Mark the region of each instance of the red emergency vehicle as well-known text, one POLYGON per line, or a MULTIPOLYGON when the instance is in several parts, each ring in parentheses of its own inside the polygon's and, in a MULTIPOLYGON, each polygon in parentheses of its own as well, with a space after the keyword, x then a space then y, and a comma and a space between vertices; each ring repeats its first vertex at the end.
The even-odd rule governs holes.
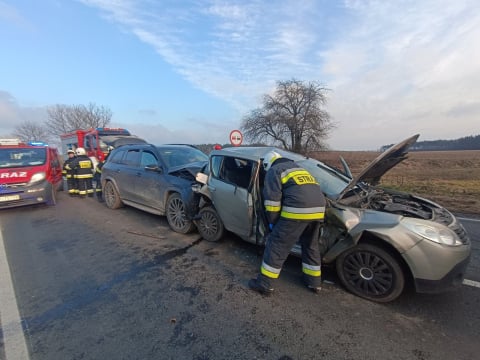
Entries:
POLYGON ((52 205, 56 204, 56 191, 60 189, 62 185, 62 159, 56 148, 50 147, 44 143, 38 142, 23 143, 17 139, 0 139, 0 209, 5 208, 42 203, 46 203, 52 205))
POLYGON ((86 130, 76 130, 66 134, 60 135, 63 156, 66 160, 68 150, 70 149, 74 150, 79 147, 83 147, 86 151, 87 155, 91 158, 95 166, 99 161, 103 161, 109 150, 124 144, 145 143, 146 141, 132 134, 127 130, 123 128, 93 128, 86 130))

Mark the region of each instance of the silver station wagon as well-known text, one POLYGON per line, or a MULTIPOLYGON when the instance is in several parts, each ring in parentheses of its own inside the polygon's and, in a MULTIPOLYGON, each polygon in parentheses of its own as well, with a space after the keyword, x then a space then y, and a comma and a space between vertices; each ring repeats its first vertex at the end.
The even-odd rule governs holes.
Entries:
MULTIPOLYGON (((273 149, 308 170, 317 180, 328 201, 325 224, 319 237, 324 264, 334 265, 341 283, 351 293, 376 302, 388 302, 397 298, 410 282, 418 293, 438 293, 454 288, 462 283, 471 252, 470 240, 462 225, 448 210, 433 202, 408 193, 394 191, 377 186, 382 175, 407 157, 408 149, 417 141, 417 134, 386 150, 356 177, 352 176, 347 164, 343 161, 345 169, 340 171, 314 159, 276 148, 268 147, 237 147, 212 151, 210 155, 209 170, 197 175, 198 184, 194 185, 194 190, 201 198, 195 222, 199 232, 205 240, 214 241, 220 240, 226 230, 249 242, 263 245, 268 231, 268 224, 265 218, 262 195, 264 172, 261 162, 265 154, 273 149)), ((297 244, 291 251, 296 255, 300 254, 300 248, 297 244)))

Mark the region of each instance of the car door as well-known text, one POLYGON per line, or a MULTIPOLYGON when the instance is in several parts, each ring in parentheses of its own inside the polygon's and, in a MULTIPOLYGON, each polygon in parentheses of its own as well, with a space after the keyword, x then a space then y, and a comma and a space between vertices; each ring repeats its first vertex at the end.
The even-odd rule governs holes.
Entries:
POLYGON ((213 203, 226 229, 245 239, 249 238, 252 234, 253 214, 254 206, 252 194, 249 191, 251 182, 253 163, 252 161, 228 156, 213 156, 211 159, 211 173, 208 182, 208 187, 211 194, 213 203))
POLYGON ((62 167, 60 163, 60 157, 57 151, 53 149, 48 149, 48 155, 47 160, 49 163, 49 171, 51 176, 51 180, 52 184, 57 185, 61 183, 62 179, 62 167))
POLYGON ((116 164, 115 168, 112 175, 115 179, 121 198, 127 200, 135 202, 139 202, 138 196, 135 190, 135 185, 136 180, 140 173, 140 149, 136 148, 130 148, 126 150, 126 151, 120 163, 116 164))
POLYGON ((164 193, 168 186, 166 180, 165 169, 160 164, 156 154, 152 151, 148 149, 143 149, 140 155, 140 167, 135 182, 135 191, 139 198, 140 203, 149 207, 157 210, 162 214, 164 211, 164 193))

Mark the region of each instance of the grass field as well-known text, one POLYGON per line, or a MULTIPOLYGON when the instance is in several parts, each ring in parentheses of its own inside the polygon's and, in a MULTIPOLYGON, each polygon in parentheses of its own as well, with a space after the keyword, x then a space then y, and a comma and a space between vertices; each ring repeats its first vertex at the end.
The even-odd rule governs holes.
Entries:
MULTIPOLYGON (((410 192, 437 202, 451 211, 459 213, 480 215, 480 150, 473 151, 444 151, 410 152, 407 159, 390 170, 381 180, 381 185, 387 187, 410 192)), ((327 151, 315 153, 314 157, 328 164, 341 169, 342 167, 338 157, 342 156, 350 166, 353 175, 357 174, 381 153, 377 152, 347 151, 327 151)))

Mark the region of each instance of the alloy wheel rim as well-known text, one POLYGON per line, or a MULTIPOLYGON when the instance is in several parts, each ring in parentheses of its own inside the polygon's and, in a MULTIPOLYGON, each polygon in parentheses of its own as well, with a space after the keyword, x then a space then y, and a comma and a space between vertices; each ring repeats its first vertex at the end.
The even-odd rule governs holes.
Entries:
POLYGON ((170 207, 169 205, 170 213, 170 219, 174 224, 176 227, 181 228, 185 227, 184 211, 183 206, 183 202, 179 199, 174 199, 174 200, 170 202, 170 207))
POLYGON ((346 257, 343 267, 346 280, 359 292, 375 296, 382 296, 389 293, 394 286, 394 279, 392 269, 382 258, 375 254, 365 251, 355 252, 346 257))

